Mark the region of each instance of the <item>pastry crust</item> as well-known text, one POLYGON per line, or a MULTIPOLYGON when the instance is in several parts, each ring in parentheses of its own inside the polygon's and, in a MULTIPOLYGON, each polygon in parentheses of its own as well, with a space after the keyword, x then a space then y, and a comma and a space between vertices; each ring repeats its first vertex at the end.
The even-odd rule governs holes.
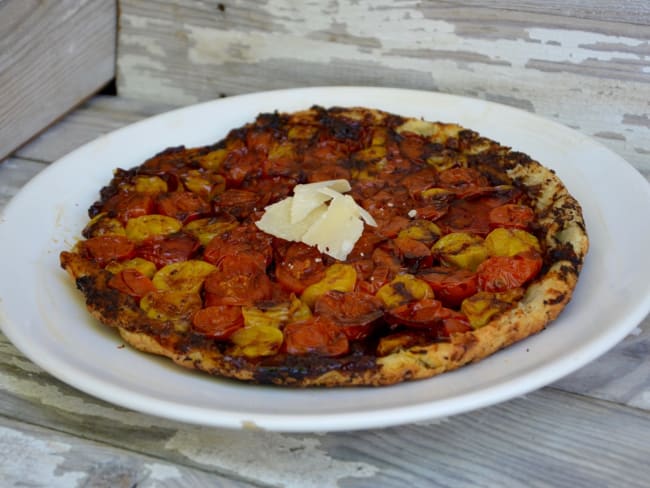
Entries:
MULTIPOLYGON (((308 110, 291 114, 264 114, 260 116, 267 126, 275 123, 298 128, 354 121, 360 124, 386 127, 398 134, 418 134, 445 147, 430 165, 445 164, 455 157, 456 163, 475 168, 493 180, 508 180, 524 193, 535 213, 538 238, 543 245, 544 266, 540 275, 528 285, 522 298, 483 326, 467 332, 451 333, 449 339, 402 347, 382 357, 365 348, 358 348, 343 356, 331 357, 280 354, 275 357, 256 358, 230 354, 223 342, 210 339, 194 331, 187 321, 159 320, 148 316, 133 298, 110 287, 108 283, 113 275, 75 249, 61 253, 61 265, 69 273, 84 296, 89 312, 101 322, 117 329, 125 342, 142 351, 168 357, 179 365, 218 376, 253 382, 303 387, 322 386, 386 385, 434 376, 480 360, 514 343, 539 332, 553 321, 571 299, 588 247, 588 240, 580 206, 553 172, 524 154, 513 151, 460 126, 405 118, 366 108, 335 108, 327 110, 316 107, 308 110)), ((185 161, 228 146, 224 142, 211 147, 177 151, 174 161, 185 161)), ((233 130, 226 141, 242 136, 233 130)), ((105 198, 111 192, 104 190, 105 198)))

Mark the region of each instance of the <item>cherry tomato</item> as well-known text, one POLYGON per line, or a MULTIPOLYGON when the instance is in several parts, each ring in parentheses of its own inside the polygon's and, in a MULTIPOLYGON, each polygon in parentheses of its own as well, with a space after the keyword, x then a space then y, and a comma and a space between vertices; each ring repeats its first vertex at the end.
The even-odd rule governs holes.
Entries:
POLYGON ((236 331, 244 326, 244 322, 241 307, 237 306, 220 305, 216 306, 209 306, 195 312, 192 318, 193 329, 199 333, 218 340, 223 340, 227 339, 236 331))
POLYGON ((405 259, 416 259, 420 260, 431 256, 431 251, 428 245, 415 239, 407 237, 396 237, 394 242, 400 253, 405 259))
POLYGON ((439 183, 441 187, 452 189, 460 197, 470 194, 479 188, 488 186, 488 181, 480 172, 472 168, 466 168, 460 167, 448 169, 439 173, 439 183))
POLYGON ((343 330, 329 319, 322 317, 316 317, 307 319, 303 321, 291 323, 286 326, 283 331, 285 339, 284 346, 288 354, 297 355, 316 354, 322 356, 339 356, 345 354, 349 351, 349 344, 348 339, 343 330))
POLYGON ((424 219, 430 221, 435 221, 439 219, 446 214, 448 210, 448 206, 432 205, 427 205, 423 206, 420 206, 413 209, 415 212, 416 218, 420 219, 424 219))
POLYGON ((390 323, 405 325, 411 327, 420 327, 429 328, 434 327, 440 324, 441 318, 440 314, 443 309, 441 301, 430 298, 423 299, 409 302, 390 309, 387 313, 387 318, 390 323))
POLYGON ((161 268, 166 265, 173 263, 187 260, 194 256, 200 246, 198 239, 189 234, 181 232, 165 236, 157 236, 146 240, 141 243, 136 250, 136 254, 141 257, 156 264, 157 268, 161 268))
POLYGON ((534 221, 535 215, 532 209, 528 206, 517 204, 505 204, 492 209, 489 214, 489 222, 491 227, 502 227, 523 229, 527 229, 530 224, 534 221))
POLYGON ((260 179, 248 180, 243 183, 242 188, 255 193, 259 199, 257 208, 262 209, 270 203, 278 201, 287 197, 291 194, 293 188, 297 183, 296 179, 283 176, 276 176, 260 179))
POLYGON ((220 268, 207 277, 204 284, 206 305, 210 306, 215 305, 252 305, 258 301, 271 298, 273 291, 272 284, 261 265, 252 258, 243 255, 235 256, 231 255, 223 258, 220 264, 220 268))
POLYGON ((133 258, 136 252, 135 245, 129 239, 124 236, 118 235, 102 235, 104 236, 93 237, 81 242, 81 250, 82 254, 91 259, 101 266, 106 264, 111 261, 120 261, 133 258))
POLYGON ((152 280, 134 268, 127 268, 112 276, 107 285, 133 297, 140 298, 150 292, 155 290, 152 280))
POLYGON ((107 212, 109 216, 117 218, 124 224, 132 218, 138 217, 151 214, 154 210, 154 199, 152 195, 146 193, 130 192, 120 192, 112 197, 103 204, 102 211, 107 212))
POLYGON ((378 244, 385 239, 377 233, 366 228, 355 244, 352 250, 348 255, 347 260, 349 262, 355 261, 361 259, 366 259, 371 257, 374 250, 377 245, 378 244))
POLYGON ((426 157, 425 151, 426 149, 426 140, 421 136, 411 133, 402 133, 399 143, 399 150, 403 156, 413 161, 423 161, 426 157))
POLYGON ((228 255, 236 255, 247 254, 262 260, 265 268, 271 262, 273 251, 272 243, 273 237, 260 231, 253 225, 248 226, 240 226, 232 230, 216 236, 209 242, 204 251, 204 259, 212 264, 218 265, 223 258, 228 255))
POLYGON ((399 232, 407 228, 410 222, 408 218, 400 216, 393 216, 386 219, 381 219, 377 220, 378 228, 378 233, 382 236, 389 238, 393 238, 399 234, 399 232))
POLYGON ((359 292, 347 292, 330 291, 317 299, 314 305, 314 309, 316 314, 329 318, 339 325, 349 340, 358 340, 367 337, 371 331, 373 322, 383 316, 381 300, 371 295, 359 292))
POLYGON ((403 178, 400 183, 407 188, 412 198, 417 198, 423 191, 435 186, 437 178, 437 172, 434 168, 428 167, 410 174, 403 178))
POLYGON ((210 205, 200 197, 194 193, 185 191, 176 191, 178 192, 165 193, 158 196, 156 200, 156 208, 159 213, 166 216, 175 218, 183 223, 187 223, 198 218, 206 216, 210 213, 210 205))
POLYGON ((246 136, 246 145, 249 150, 254 150, 263 152, 267 152, 273 141, 273 133, 267 130, 255 127, 247 131, 246 136))
POLYGON ((478 284, 477 275, 469 270, 447 267, 435 267, 424 270, 417 276, 429 283, 434 292, 435 296, 446 306, 451 307, 458 307, 464 299, 476 293, 478 284))
POLYGON ((297 156, 295 147, 292 143, 284 142, 285 143, 276 144, 272 146, 267 158, 263 161, 263 171, 266 176, 285 176, 298 175, 300 168, 300 160, 297 156))
POLYGON ((261 175, 261 167, 260 160, 264 159, 265 155, 261 155, 256 151, 244 148, 230 152, 224 161, 221 167, 229 187, 238 187, 248 177, 257 177, 261 175))
POLYGON ((335 162, 346 159, 345 148, 335 141, 331 140, 324 140, 311 147, 305 152, 304 159, 305 164, 314 168, 321 167, 329 167, 336 166, 335 162))
POLYGON ((501 256, 492 256, 485 261, 477 268, 478 282, 478 289, 489 292, 501 292, 519 287, 535 277, 539 272, 542 266, 542 259, 537 253, 528 253, 526 254, 520 254, 513 257, 501 256))
POLYGON ((447 338, 455 333, 462 333, 467 332, 473 330, 469 322, 469 319, 462 313, 447 309, 442 310, 444 311, 448 311, 449 317, 442 319, 442 328, 444 331, 444 337, 447 338))
POLYGON ((248 217, 253 211, 257 210, 258 203, 260 199, 260 195, 252 191, 234 188, 228 189, 213 199, 213 207, 216 212, 225 212, 238 219, 242 219, 248 217))
POLYGON ((203 153, 207 152, 205 149, 200 147, 188 149, 181 145, 181 146, 172 147, 168 148, 146 161, 141 167, 142 173, 151 174, 173 173, 178 170, 183 168, 186 164, 188 158, 195 156, 199 156, 203 153))
POLYGON ((491 229, 489 219, 490 207, 480 200, 465 200, 461 199, 455 201, 450 205, 446 214, 439 219, 436 223, 441 226, 446 233, 459 232, 465 232, 484 236, 488 234, 491 229))
POLYGON ((287 289, 298 294, 302 293, 306 287, 321 280, 325 271, 325 266, 322 260, 322 255, 316 248, 300 243, 293 243, 289 245, 282 258, 276 265, 275 271, 278 282, 287 289))

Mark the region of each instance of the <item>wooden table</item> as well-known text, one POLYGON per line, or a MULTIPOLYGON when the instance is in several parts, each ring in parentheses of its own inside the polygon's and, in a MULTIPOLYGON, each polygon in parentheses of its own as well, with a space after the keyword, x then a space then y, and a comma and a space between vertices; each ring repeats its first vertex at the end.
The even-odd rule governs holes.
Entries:
MULTIPOLYGON (((650 180, 650 9, 646 0, 605 0, 449 1, 339 0, 335 2, 212 0, 107 0, 52 2, 0 0, 0 112, 0 153, 4 155, 112 77, 119 96, 96 96, 0 163, 0 209, 34 175, 66 153, 104 133, 169 108, 228 95, 295 86, 342 85, 396 86, 460 94, 512 105, 568 125, 610 147, 650 180)), ((434 422, 358 432, 286 434, 198 427, 129 411, 88 396, 59 381, 29 361, 0 333, 0 487, 230 487, 261 486, 310 487, 499 486, 650 487, 650 317, 611 351, 575 373, 534 393, 488 408, 434 422)))
MULTIPOLYGON (((322 434, 288 434, 204 428, 154 417, 107 404, 65 385, 31 363, 0 334, 0 486, 104 486, 108 487, 181 486, 277 486, 302 487, 357 486, 649 486, 650 466, 650 317, 627 338, 607 354, 563 380, 519 399, 439 421, 369 431, 322 434)), ((33 176, 62 155, 105 132, 167 109, 164 105, 98 95, 0 165, 0 208, 33 176)))

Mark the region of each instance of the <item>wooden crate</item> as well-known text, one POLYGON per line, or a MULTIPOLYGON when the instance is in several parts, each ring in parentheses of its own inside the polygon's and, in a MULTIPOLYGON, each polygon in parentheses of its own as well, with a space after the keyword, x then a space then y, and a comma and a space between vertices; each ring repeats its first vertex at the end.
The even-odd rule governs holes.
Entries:
POLYGON ((115 0, 0 0, 0 160, 95 92, 115 77, 116 19, 117 6, 115 0))

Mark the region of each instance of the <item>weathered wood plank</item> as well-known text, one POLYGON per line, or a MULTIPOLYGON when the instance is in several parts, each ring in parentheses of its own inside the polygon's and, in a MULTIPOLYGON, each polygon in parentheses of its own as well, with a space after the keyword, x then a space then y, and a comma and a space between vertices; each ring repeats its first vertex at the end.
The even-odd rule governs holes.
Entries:
POLYGON ((84 144, 93 140, 102 135, 140 120, 166 111, 176 107, 157 102, 142 100, 130 100, 112 96, 96 96, 66 116, 58 123, 15 152, 15 157, 47 162, 55 161, 68 153, 84 144))
POLYGON ((6 419, 0 417, 0 477, 3 487, 68 488, 74 486, 100 488, 146 488, 155 487, 168 488, 192 486, 209 488, 250 487, 248 483, 227 479, 218 475, 165 462, 151 456, 145 456, 80 438, 6 419))
POLYGON ((87 1, 74 0, 43 2, 32 0, 5 0, 0 3, 0 96, 0 159, 40 131, 96 91, 114 77, 115 65, 116 1, 93 0, 87 1))
POLYGON ((16 158, 9 158, 0 165, 0 212, 11 198, 34 176, 47 166, 44 163, 16 158))
POLYGON ((461 6, 478 7, 505 10, 515 10, 521 12, 541 13, 579 19, 588 19, 646 25, 650 24, 650 4, 644 0, 622 0, 614 3, 608 0, 572 0, 559 2, 554 0, 519 0, 515 2, 505 2, 501 0, 462 0, 457 2, 453 1, 441 2, 453 7, 461 6))
POLYGON ((545 2, 528 1, 506 8, 493 2, 479 8, 476 2, 434 2, 398 3, 390 1, 342 0, 334 4, 298 3, 271 0, 263 4, 255 2, 183 2, 124 0, 121 5, 117 87, 120 95, 184 105, 221 96, 278 88, 321 85, 362 85, 395 86, 453 93, 496 101, 532 111, 575 128, 615 150, 645 174, 650 174, 650 108, 647 104, 650 87, 650 26, 647 22, 647 3, 629 3, 639 23, 630 23, 623 9, 600 0, 592 6, 587 2, 552 2, 549 11, 545 2))

